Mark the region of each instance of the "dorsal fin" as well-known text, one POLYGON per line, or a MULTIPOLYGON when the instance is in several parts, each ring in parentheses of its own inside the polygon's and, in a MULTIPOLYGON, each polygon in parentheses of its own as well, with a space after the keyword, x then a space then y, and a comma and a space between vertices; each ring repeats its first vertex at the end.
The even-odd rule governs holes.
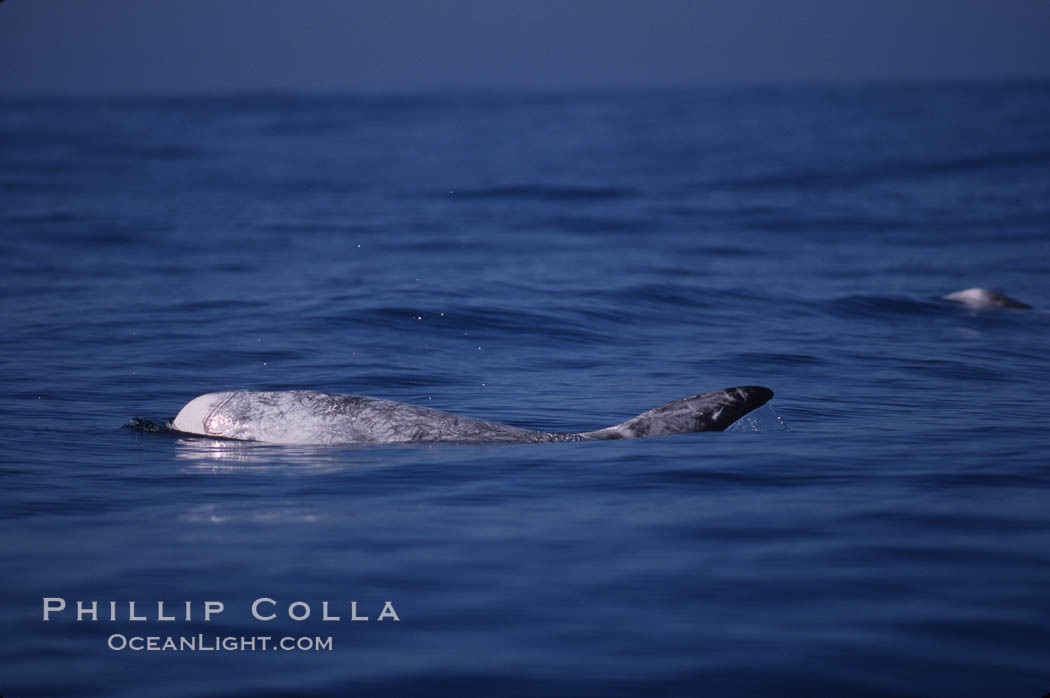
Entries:
POLYGON ((723 431, 739 418, 763 405, 773 397, 773 390, 760 386, 746 386, 725 389, 679 399, 649 410, 615 426, 581 434, 584 438, 599 439, 615 439, 634 438, 708 431, 723 431))

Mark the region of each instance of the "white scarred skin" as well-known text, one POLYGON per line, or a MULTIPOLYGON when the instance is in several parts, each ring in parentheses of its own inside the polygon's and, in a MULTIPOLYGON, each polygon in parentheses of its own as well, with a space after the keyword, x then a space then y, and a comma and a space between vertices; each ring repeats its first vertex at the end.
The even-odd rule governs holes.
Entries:
POLYGON ((210 393, 193 399, 183 407, 173 421, 174 428, 182 432, 205 435, 209 434, 205 426, 206 419, 216 407, 228 397, 231 393, 210 393))
POLYGON ((466 443, 517 443, 619 439, 723 430, 739 418, 762 405, 774 395, 768 388, 749 386, 715 391, 676 400, 643 413, 616 426, 584 433, 556 433, 526 429, 462 416, 423 407, 363 396, 343 395, 302 390, 280 391, 239 390, 202 395, 190 401, 173 420, 173 429, 191 434, 274 443, 297 444, 447 442, 466 443))

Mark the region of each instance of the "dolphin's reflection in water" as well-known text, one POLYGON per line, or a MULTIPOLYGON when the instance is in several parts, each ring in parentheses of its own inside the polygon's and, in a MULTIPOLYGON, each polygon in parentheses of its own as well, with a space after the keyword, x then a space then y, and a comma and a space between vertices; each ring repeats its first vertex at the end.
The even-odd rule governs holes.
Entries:
POLYGON ((268 444, 205 438, 179 438, 175 444, 175 458, 184 474, 199 476, 246 476, 264 483, 267 477, 274 478, 275 487, 264 486, 257 490, 251 487, 243 488, 238 484, 238 497, 216 495, 213 500, 193 505, 178 515, 179 521, 193 526, 185 530, 188 535, 213 527, 253 528, 259 525, 318 525, 330 519, 331 509, 323 507, 313 498, 289 497, 286 477, 290 476, 298 486, 312 487, 311 478, 302 479, 302 475, 328 473, 345 470, 355 465, 353 458, 348 458, 348 448, 298 447, 279 447, 268 444))
POLYGON ((384 465, 367 449, 359 449, 349 446, 285 446, 263 443, 206 438, 179 438, 176 442, 175 458, 183 467, 184 472, 202 474, 245 473, 329 473, 358 467, 384 465))
POLYGON ((178 516, 178 520, 185 523, 207 526, 214 526, 248 524, 318 524, 327 517, 307 508, 290 504, 278 506, 263 506, 240 503, 236 504, 214 502, 194 506, 178 516))

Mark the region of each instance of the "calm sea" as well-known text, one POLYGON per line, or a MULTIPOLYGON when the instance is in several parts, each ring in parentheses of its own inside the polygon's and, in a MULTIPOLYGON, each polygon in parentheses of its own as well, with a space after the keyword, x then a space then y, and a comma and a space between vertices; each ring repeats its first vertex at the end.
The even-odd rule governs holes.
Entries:
POLYGON ((1050 690, 1050 84, 724 89, 521 95, 490 93, 350 98, 271 94, 199 98, 5 100, 0 106, 0 417, 4 426, 0 466, 0 692, 6 698, 33 696, 1038 696, 1050 690), (595 430, 684 395, 751 383, 775 390, 771 405, 733 431, 617 442, 506 446, 288 447, 191 439, 124 428, 133 416, 164 420, 197 394, 233 388, 305 388, 394 399, 516 425, 553 430, 595 430), (938 298, 970 286, 996 287, 1034 310, 971 310, 938 298), (311 649, 200 649, 226 638, 288 638, 311 649), (197 649, 131 649, 150 639, 197 642, 197 649), (224 607, 205 622, 208 601, 224 607))

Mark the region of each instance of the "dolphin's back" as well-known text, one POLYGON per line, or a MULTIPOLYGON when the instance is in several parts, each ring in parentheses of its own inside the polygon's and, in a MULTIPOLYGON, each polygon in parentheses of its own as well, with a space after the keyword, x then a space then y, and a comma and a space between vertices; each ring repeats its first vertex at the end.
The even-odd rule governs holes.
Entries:
POLYGON ((613 427, 585 433, 581 436, 593 439, 612 439, 635 438, 709 431, 723 431, 736 420, 764 404, 773 397, 773 392, 767 388, 756 386, 746 386, 720 390, 679 399, 654 408, 613 427))
POLYGON ((543 433, 461 416, 429 408, 370 397, 297 390, 271 392, 246 390, 205 394, 188 403, 174 420, 173 426, 180 431, 235 439, 292 444, 443 442, 514 442, 543 441, 543 433))
POLYGON ((963 304, 975 309, 1009 308, 1016 309, 1032 309, 1029 305, 996 291, 984 288, 970 288, 952 292, 941 297, 944 299, 963 304))
POLYGON ((536 431, 461 416, 433 409, 376 398, 302 390, 270 391, 239 390, 202 395, 187 403, 172 423, 181 432, 235 439, 290 444, 446 442, 467 443, 518 443, 631 438, 703 431, 721 431, 741 416, 760 406, 772 397, 772 391, 757 386, 727 389, 680 399, 648 411, 614 427, 581 434, 536 431))

